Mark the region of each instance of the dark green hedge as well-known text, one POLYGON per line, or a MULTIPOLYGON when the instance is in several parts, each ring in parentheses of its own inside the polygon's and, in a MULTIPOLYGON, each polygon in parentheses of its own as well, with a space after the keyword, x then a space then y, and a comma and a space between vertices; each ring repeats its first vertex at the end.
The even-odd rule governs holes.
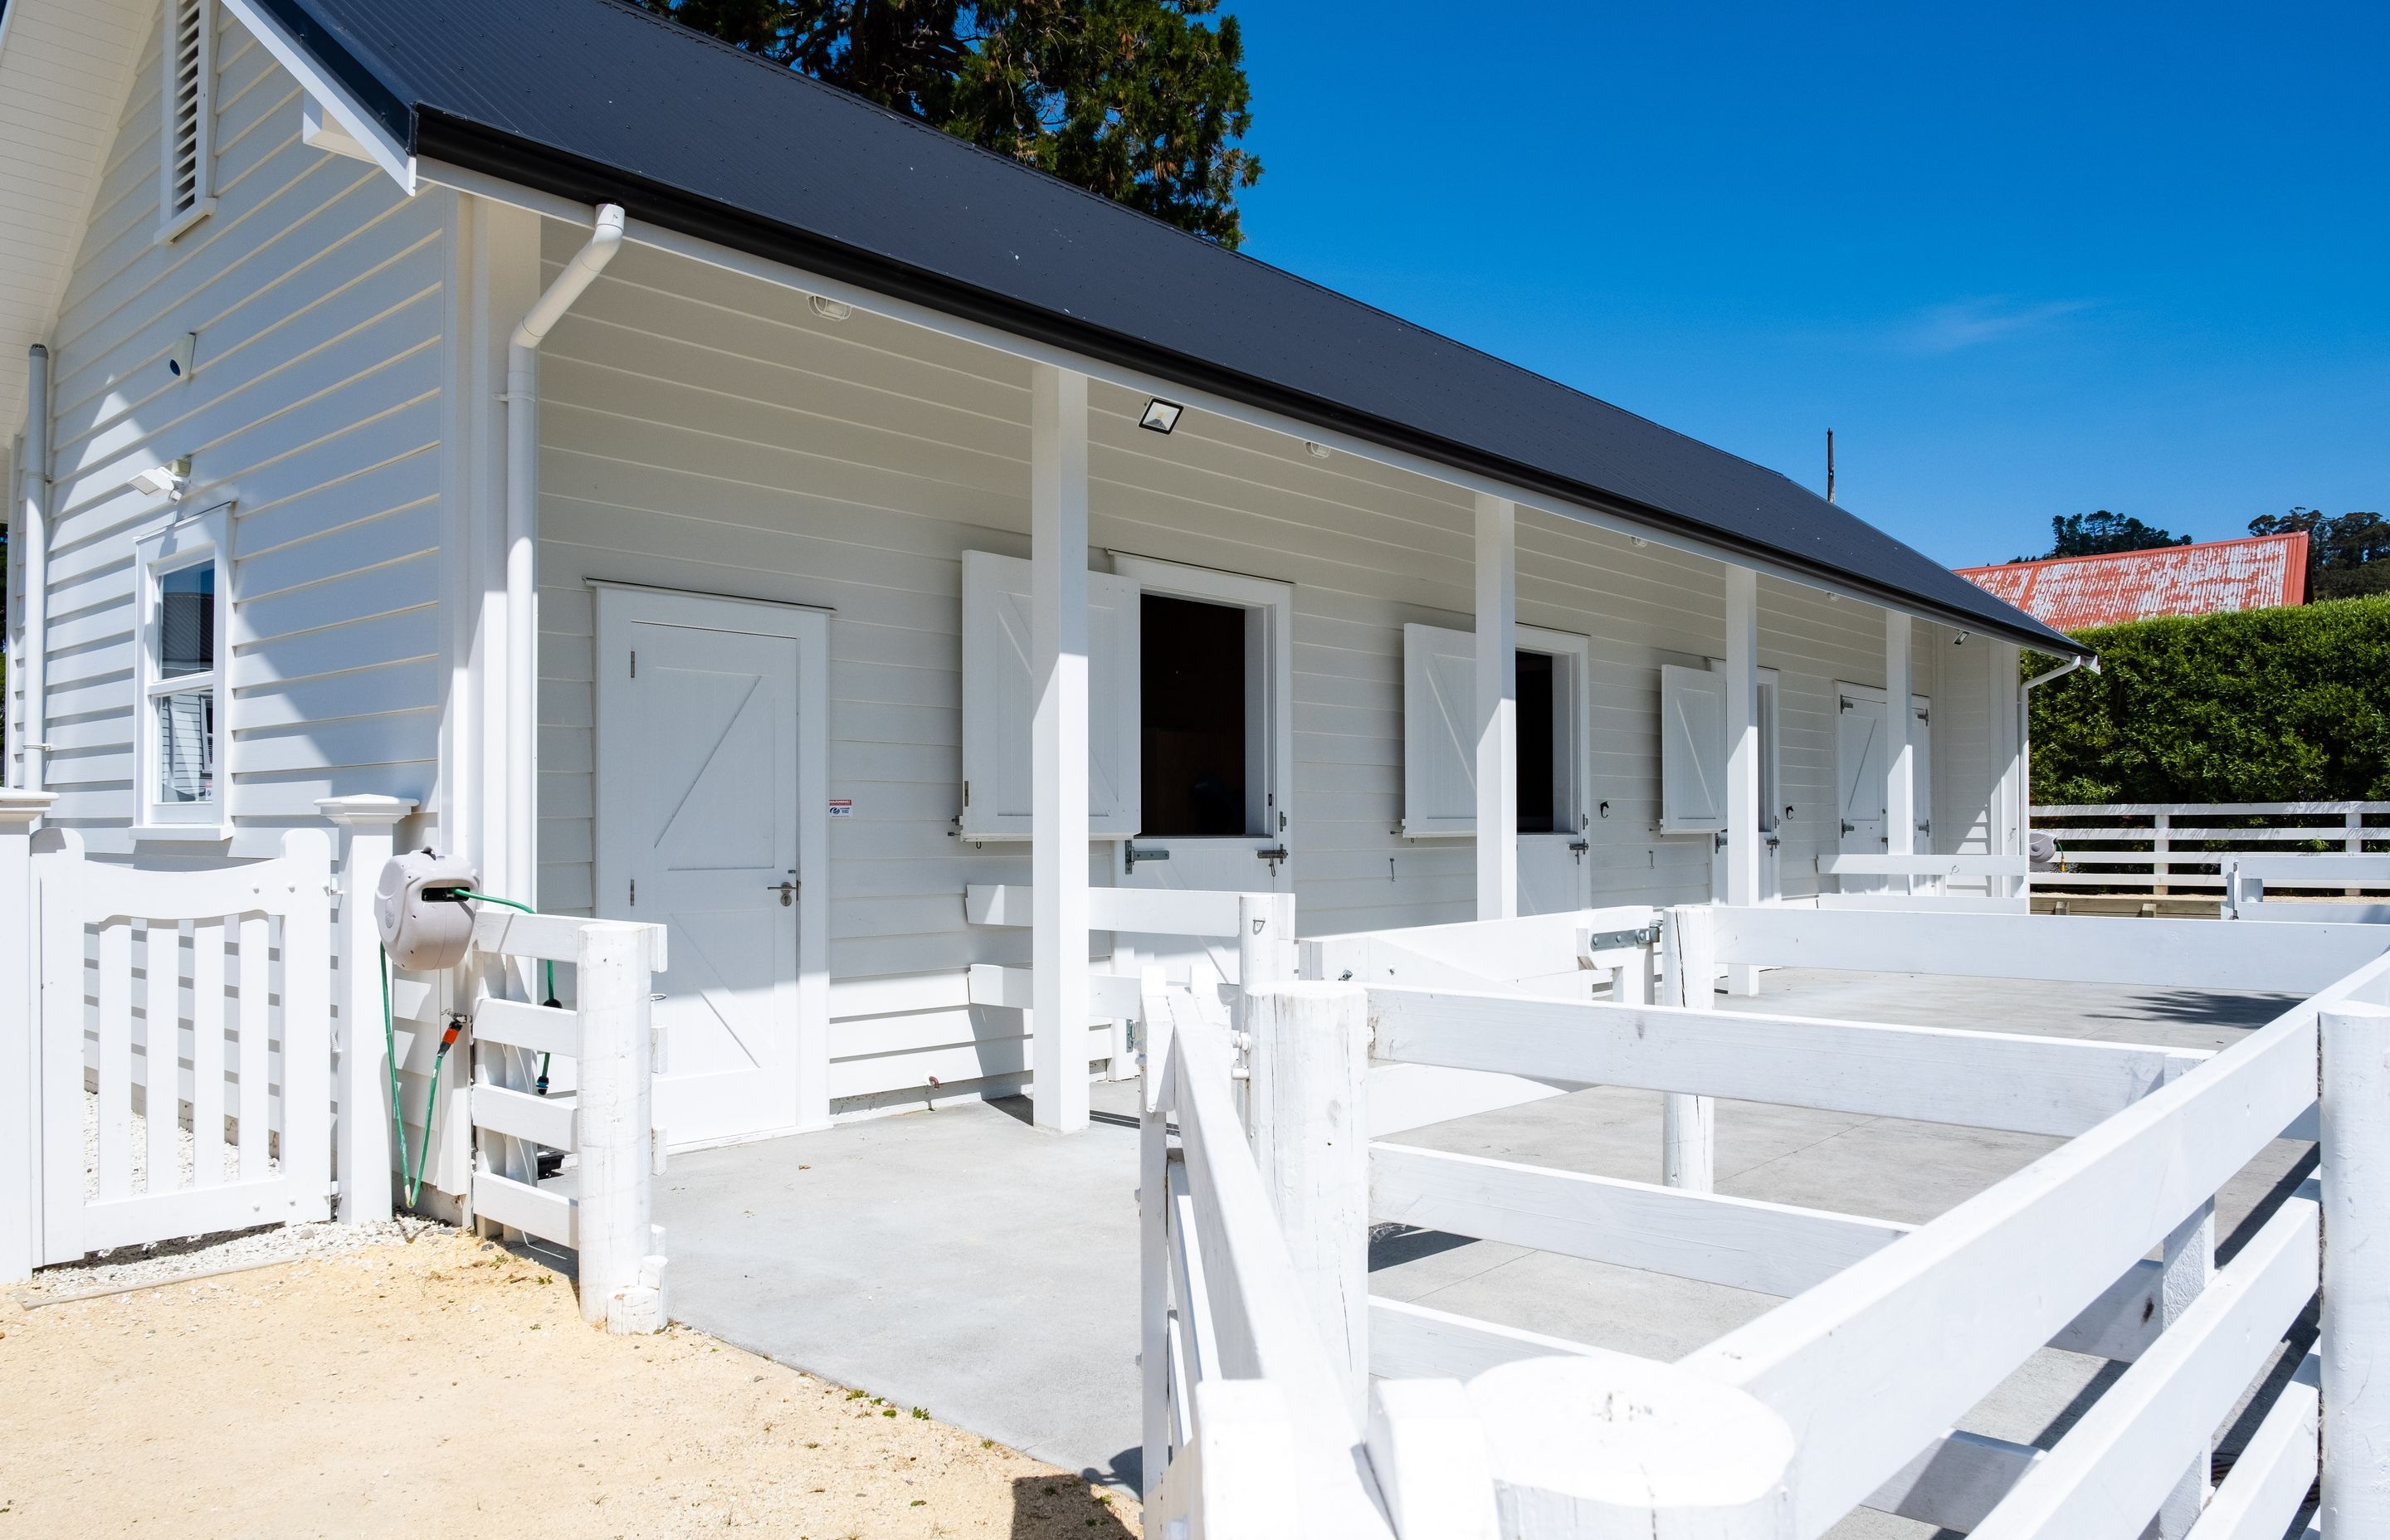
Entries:
MULTIPOLYGON (((2230 614, 2152 620, 2079 633, 2101 654, 2102 674, 2081 671, 2035 690, 2032 707, 2032 781, 2036 802, 2251 802, 2390 798, 2390 595, 2230 614)), ((2048 660, 2027 655, 2028 673, 2049 667, 2048 660)))

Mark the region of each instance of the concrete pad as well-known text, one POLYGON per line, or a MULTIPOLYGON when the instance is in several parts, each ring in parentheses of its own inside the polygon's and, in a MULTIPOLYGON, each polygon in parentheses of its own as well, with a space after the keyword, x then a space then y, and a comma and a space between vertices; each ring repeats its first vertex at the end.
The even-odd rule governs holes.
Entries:
POLYGON ((1135 1487, 1138 1474, 1140 1381, 1137 1361, 1138 1273, 1135 1131, 1105 1121, 1071 1138, 1040 1132, 1027 1123, 1027 1102, 975 1103, 675 1157, 654 1197, 658 1221, 667 1226, 675 1317, 777 1360, 944 1419, 1093 1479, 1135 1487))

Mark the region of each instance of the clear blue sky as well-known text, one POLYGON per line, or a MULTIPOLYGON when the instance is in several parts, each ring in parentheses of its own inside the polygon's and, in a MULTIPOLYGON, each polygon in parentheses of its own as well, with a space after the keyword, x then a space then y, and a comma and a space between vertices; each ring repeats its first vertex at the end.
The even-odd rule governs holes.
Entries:
POLYGON ((2390 509, 2390 4, 1910 6, 1327 3, 1318 0, 1228 0, 1244 25, 1264 181, 1243 196, 1250 252, 1823 488, 1823 430, 1836 430, 1842 501, 1953 566, 2039 552, 2052 514, 2110 508, 2203 539, 2242 534, 2250 517, 2292 507, 2390 509))

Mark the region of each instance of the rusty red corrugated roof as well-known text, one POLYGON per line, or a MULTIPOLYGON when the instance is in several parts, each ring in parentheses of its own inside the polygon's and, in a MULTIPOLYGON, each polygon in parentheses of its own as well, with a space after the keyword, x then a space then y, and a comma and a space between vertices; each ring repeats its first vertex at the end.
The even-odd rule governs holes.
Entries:
POLYGON ((1959 574, 2058 630, 2070 632, 2160 616, 2192 615, 2301 604, 2305 599, 2309 535, 2294 533, 2096 556, 2055 558, 1957 570, 1959 574))

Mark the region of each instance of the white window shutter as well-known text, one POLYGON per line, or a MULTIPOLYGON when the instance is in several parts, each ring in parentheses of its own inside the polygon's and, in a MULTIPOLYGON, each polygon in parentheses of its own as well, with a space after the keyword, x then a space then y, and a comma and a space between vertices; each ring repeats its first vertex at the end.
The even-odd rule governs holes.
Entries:
MULTIPOLYGON (((967 839, 1026 839, 1031 837, 1034 808, 1031 737, 1037 695, 1032 671, 1034 646, 1029 561, 987 552, 963 553, 962 738, 965 796, 960 830, 967 839)), ((1090 572, 1089 583, 1089 824, 1092 836, 1126 837, 1137 831, 1141 781, 1138 746, 1139 607, 1136 585, 1112 574, 1090 572)))
POLYGON ((1726 697, 1724 675, 1706 671, 1664 664, 1661 671, 1661 833, 1669 834, 1715 832, 1726 828, 1726 697))
POLYGON ((1887 774, 1885 722, 1882 701, 1851 696, 1845 689, 1838 699, 1836 766, 1843 782, 1838 790, 1840 818, 1845 823, 1880 825, 1886 815, 1887 774))
POLYGON ((1475 634, 1413 623, 1404 625, 1404 834, 1409 838, 1474 834, 1475 826, 1475 634))

